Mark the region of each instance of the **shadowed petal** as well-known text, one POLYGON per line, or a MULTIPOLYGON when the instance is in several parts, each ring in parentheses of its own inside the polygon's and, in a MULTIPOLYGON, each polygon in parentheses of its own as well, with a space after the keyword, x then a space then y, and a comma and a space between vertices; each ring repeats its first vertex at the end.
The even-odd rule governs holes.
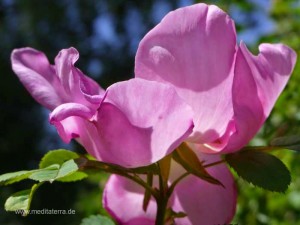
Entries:
POLYGON ((192 132, 193 126, 192 118, 193 114, 191 109, 176 93, 172 87, 156 82, 148 81, 140 79, 133 79, 128 81, 116 83, 107 89, 107 95, 105 100, 98 111, 96 122, 94 123, 98 131, 98 140, 97 151, 99 155, 98 158, 106 162, 114 163, 128 167, 144 166, 156 162, 175 149, 192 132))
POLYGON ((97 147, 92 151, 97 155, 92 155, 98 159, 98 160, 110 163, 121 165, 125 167, 136 167, 150 164, 152 161, 153 155, 152 151, 159 151, 158 154, 161 153, 159 149, 151 149, 151 135, 154 129, 151 127, 148 128, 138 127, 131 124, 124 113, 113 105, 108 103, 103 103, 97 115, 97 120, 94 124, 97 130, 97 136, 93 137, 93 138, 97 144, 92 147, 97 147))
MULTIPOLYGON (((191 225, 226 224, 230 223, 235 213, 237 197, 237 192, 233 177, 226 165, 222 164, 207 169, 208 173, 221 182, 225 187, 211 184, 196 177, 191 175, 182 180, 176 187, 173 194, 174 200, 172 207, 175 212, 185 212, 188 216, 181 219, 176 219, 176 224, 181 225, 191 225)), ((207 163, 215 162, 220 160, 220 156, 214 156, 201 154, 199 158, 207 163)), ((172 173, 176 173, 178 177, 180 169, 174 167, 172 173)), ((175 164, 175 167, 179 166, 175 164)))
POLYGON ((282 44, 263 44, 259 46, 260 54, 257 56, 252 55, 247 48, 244 43, 241 43, 237 56, 235 68, 235 74, 233 88, 233 98, 236 127, 237 132, 231 137, 228 145, 224 151, 229 152, 236 151, 243 147, 253 138, 269 115, 278 97, 284 88, 293 70, 296 60, 296 55, 294 51, 288 47, 282 44))
POLYGON ((119 224, 126 225, 138 225, 142 224, 149 225, 154 225, 155 221, 156 213, 156 203, 154 199, 150 200, 147 210, 145 213, 142 208, 144 195, 144 190, 142 187, 128 179, 120 176, 115 175, 111 175, 105 187, 103 195, 103 204, 106 210, 116 219, 119 224))
POLYGON ((208 6, 204 4, 197 4, 192 6, 179 9, 170 13, 152 30, 144 37, 139 46, 136 57, 135 76, 142 78, 167 83, 173 85, 178 93, 194 110, 194 120, 195 126, 194 131, 189 141, 200 143, 220 142, 228 129, 228 125, 233 116, 232 100, 231 96, 233 73, 233 67, 236 50, 236 35, 233 21, 220 9, 212 5, 208 6))

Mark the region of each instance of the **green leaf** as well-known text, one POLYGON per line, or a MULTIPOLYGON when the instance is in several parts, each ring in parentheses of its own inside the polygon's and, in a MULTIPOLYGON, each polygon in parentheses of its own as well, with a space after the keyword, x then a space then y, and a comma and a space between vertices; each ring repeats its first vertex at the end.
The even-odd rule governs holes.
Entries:
POLYGON ((33 185, 31 189, 24 190, 16 193, 11 196, 6 200, 5 205, 5 210, 8 211, 14 211, 21 210, 23 211, 22 215, 24 216, 28 215, 33 195, 38 187, 43 183, 39 183, 41 184, 37 184, 33 185))
POLYGON ((183 218, 187 216, 187 214, 183 212, 176 212, 171 208, 167 208, 165 217, 168 219, 166 220, 170 222, 170 224, 176 224, 176 221, 174 221, 178 218, 183 218))
POLYGON ((225 159, 232 168, 236 171, 239 176, 250 183, 260 187, 271 191, 280 192, 285 192, 290 184, 291 180, 290 172, 283 163, 279 159, 272 155, 267 153, 253 150, 245 150, 235 153, 226 155, 225 159))
POLYGON ((80 225, 114 225, 115 223, 109 218, 104 216, 98 215, 93 215, 87 218, 83 219, 80 225))
POLYGON ((75 163, 73 159, 67 161, 62 164, 60 169, 59 169, 57 177, 54 179, 63 182, 71 182, 81 180, 87 177, 88 176, 86 173, 78 171, 79 169, 78 165, 75 163))
POLYGON ((79 154, 66 150, 60 149, 58 150, 54 150, 47 153, 43 158, 40 163, 40 169, 28 171, 21 171, 10 173, 4 174, 0 176, 0 185, 6 185, 21 181, 28 178, 37 181, 41 182, 48 181, 53 182, 51 181, 57 180, 62 182, 66 182, 77 181, 85 178, 88 176, 86 173, 79 171, 78 165, 74 161, 73 159, 79 158, 79 154))
POLYGON ((26 179, 30 179, 41 182, 47 181, 52 182, 55 180, 62 182, 71 182, 81 180, 87 177, 88 176, 86 173, 79 171, 78 165, 75 163, 73 159, 72 159, 63 163, 61 166, 57 164, 51 165, 45 168, 35 170, 27 171, 21 171, 10 173, 4 174, 0 176, 0 184, 5 185, 11 184, 26 179))
POLYGON ((188 144, 182 143, 172 154, 173 159, 178 163, 190 173, 210 183, 219 185, 223 186, 221 182, 214 178, 210 175, 208 173, 205 169, 195 153, 186 145, 188 144))
POLYGON ((37 170, 30 175, 29 178, 40 182, 48 181, 50 182, 57 181, 55 180, 62 182, 71 182, 80 180, 87 177, 88 176, 86 173, 78 171, 79 169, 78 165, 75 163, 73 159, 72 159, 65 162, 60 166, 57 164, 55 164, 45 168, 37 170))
POLYGON ((32 171, 19 171, 17 172, 13 172, 4 174, 0 176, 0 184, 2 185, 6 185, 21 181, 22 180, 26 179, 34 172, 32 171))
POLYGON ((168 218, 169 217, 170 217, 174 219, 175 218, 183 218, 187 216, 187 214, 183 212, 177 212, 173 211, 173 210, 172 208, 168 208, 166 212, 168 218))
POLYGON ((272 146, 282 147, 282 148, 291 150, 300 151, 300 136, 298 135, 290 135, 292 136, 288 136, 280 137, 276 138, 271 141, 270 144, 272 146))
POLYGON ((59 172, 59 169, 60 167, 57 163, 46 168, 37 170, 30 175, 29 178, 33 180, 41 182, 48 181, 53 182, 56 178, 59 172))
POLYGON ((57 181, 62 182, 73 182, 82 180, 88 177, 88 174, 83 172, 78 171, 76 172, 71 174, 64 177, 63 177, 56 179, 57 181))
POLYGON ((70 159, 72 160, 69 160, 63 163, 60 168, 58 172, 58 174, 56 178, 57 179, 67 176, 75 172, 79 169, 77 165, 74 161, 74 160, 70 159))
MULTIPOLYGON (((80 157, 77 153, 67 150, 61 149, 57 149, 59 150, 54 150, 47 153, 43 158, 40 163, 40 168, 45 168, 53 164, 57 164, 61 166, 57 174, 57 176, 51 181, 56 180, 62 182, 72 182, 81 180, 89 176, 84 172, 80 171, 79 170, 78 172, 79 168, 78 164, 73 160, 75 159, 79 159, 80 157)), ((53 175, 51 174, 49 173, 49 175, 53 175)), ((54 176, 54 171, 53 174, 54 176)))
POLYGON ((67 150, 61 149, 57 149, 59 150, 53 150, 48 152, 42 159, 39 166, 41 169, 44 168, 48 167, 54 164, 62 165, 65 161, 67 161, 71 159, 75 159, 80 157, 77 153, 67 150))

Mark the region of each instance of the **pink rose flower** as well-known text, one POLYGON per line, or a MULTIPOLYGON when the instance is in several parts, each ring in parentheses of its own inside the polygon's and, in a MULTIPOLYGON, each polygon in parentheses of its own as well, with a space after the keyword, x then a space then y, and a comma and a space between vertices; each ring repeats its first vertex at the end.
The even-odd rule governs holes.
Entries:
MULTIPOLYGON (((279 95, 284 88, 294 67, 296 60, 296 55, 293 50, 282 44, 260 44, 259 49, 260 53, 256 56, 251 54, 243 42, 237 45, 235 26, 233 21, 225 12, 213 5, 198 4, 173 11, 166 15, 161 22, 146 35, 140 43, 136 56, 135 73, 136 77, 172 86, 180 97, 193 109, 194 130, 185 140, 198 156, 201 161, 212 162, 220 160, 220 154, 235 152, 241 149, 253 138, 269 115, 279 95)), ((229 223, 234 216, 236 204, 236 190, 233 177, 225 164, 209 167, 208 171, 212 176, 221 181, 225 188, 209 183, 191 175, 187 177, 177 185, 169 202, 169 206, 175 211, 187 213, 186 217, 176 219, 176 225, 208 225, 229 223)), ((120 224, 126 225, 145 224, 155 224, 156 206, 153 198, 149 204, 148 210, 144 212, 142 208, 144 193, 142 189, 133 182, 121 177, 114 175, 109 179, 105 189, 103 203, 120 224)), ((184 172, 180 166, 173 162, 170 181, 184 172)))

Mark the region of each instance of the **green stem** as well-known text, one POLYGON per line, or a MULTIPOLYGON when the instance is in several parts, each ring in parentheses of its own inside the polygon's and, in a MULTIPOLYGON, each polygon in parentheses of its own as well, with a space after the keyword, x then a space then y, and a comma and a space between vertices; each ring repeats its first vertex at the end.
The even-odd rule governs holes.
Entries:
POLYGON ((191 173, 187 172, 183 174, 174 181, 168 190, 167 193, 168 198, 170 197, 174 190, 176 185, 183 179, 191 173))
POLYGON ((137 175, 132 176, 128 174, 124 173, 126 174, 121 173, 123 174, 119 173, 121 174, 118 174, 118 175, 126 177, 137 183, 143 187, 150 192, 153 197, 156 197, 157 196, 157 192, 150 186, 146 183, 137 175))
POLYGON ((202 166, 205 168, 211 167, 217 165, 227 162, 225 160, 221 160, 219 161, 218 161, 204 165, 202 166))
POLYGON ((165 219, 166 209, 167 211, 168 198, 166 198, 166 195, 165 197, 156 199, 157 205, 157 209, 156 220, 155 225, 164 225, 165 223, 165 219))
POLYGON ((112 166, 108 164, 105 164, 101 162, 89 160, 83 158, 79 158, 79 159, 75 161, 80 165, 80 167, 82 170, 87 169, 99 169, 108 173, 116 174, 127 178, 135 182, 143 187, 149 191, 153 196, 153 197, 157 198, 158 196, 157 192, 142 179, 137 175, 134 172, 133 175, 129 174, 133 172, 129 169, 124 168, 120 167, 112 166))
POLYGON ((245 147, 241 150, 251 150, 253 149, 257 151, 257 150, 260 151, 272 151, 277 150, 281 150, 286 146, 247 146, 249 147, 245 147))
POLYGON ((165 186, 164 180, 162 175, 160 171, 159 175, 159 195, 157 199, 156 197, 157 209, 156 220, 155 225, 164 225, 165 223, 165 215, 167 210, 167 206, 169 198, 169 197, 167 194, 168 190, 168 186, 165 186))

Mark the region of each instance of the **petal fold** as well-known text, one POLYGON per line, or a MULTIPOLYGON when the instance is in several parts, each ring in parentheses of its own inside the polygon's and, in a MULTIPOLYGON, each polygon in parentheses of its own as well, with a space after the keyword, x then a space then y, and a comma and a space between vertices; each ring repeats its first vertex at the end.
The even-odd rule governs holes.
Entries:
POLYGON ((98 131, 98 137, 94 138, 98 140, 97 149, 97 158, 107 162, 114 163, 128 167, 135 167, 148 165, 157 161, 173 151, 184 140, 189 136, 193 128, 193 120, 192 122, 193 113, 190 107, 180 98, 172 87, 167 85, 156 82, 139 79, 136 78, 128 81, 116 83, 107 89, 107 96, 98 111, 97 118, 94 123, 98 131))
POLYGON ((80 137, 79 133, 80 133, 85 132, 83 127, 78 126, 78 117, 82 118, 86 120, 90 120, 94 115, 95 112, 89 108, 84 105, 83 105, 76 103, 66 103, 60 105, 56 108, 53 111, 50 115, 50 120, 49 118, 50 123, 54 125, 56 127, 59 134, 63 141, 67 143, 73 138, 80 137), (82 128, 82 132, 78 131, 81 130, 82 128))
POLYGON ((285 45, 281 44, 261 44, 259 47, 260 53, 256 56, 251 53, 247 48, 244 43, 241 43, 237 55, 235 69, 235 74, 233 86, 233 103, 236 127, 236 133, 232 135, 227 146, 223 152, 231 152, 240 150, 243 147, 254 137, 269 115, 278 97, 286 85, 294 68, 296 61, 296 53, 291 49, 285 45))
POLYGON ((78 69, 74 65, 74 64, 80 56, 75 48, 63 49, 55 59, 55 65, 51 65, 46 57, 43 53, 31 48, 21 48, 13 51, 11 56, 12 68, 22 83, 37 102, 52 111, 55 108, 61 104, 69 102, 73 102, 80 103, 95 109, 100 105, 103 96, 105 92, 96 82, 86 76, 78 69))
POLYGON ((64 90, 69 97, 75 102, 81 103, 86 105, 90 105, 90 103, 99 104, 101 101, 101 97, 105 91, 101 88, 99 86, 95 81, 86 76, 77 68, 74 65, 79 58, 79 54, 77 50, 71 47, 72 48, 61 50, 55 59, 56 73, 59 78, 64 90))

